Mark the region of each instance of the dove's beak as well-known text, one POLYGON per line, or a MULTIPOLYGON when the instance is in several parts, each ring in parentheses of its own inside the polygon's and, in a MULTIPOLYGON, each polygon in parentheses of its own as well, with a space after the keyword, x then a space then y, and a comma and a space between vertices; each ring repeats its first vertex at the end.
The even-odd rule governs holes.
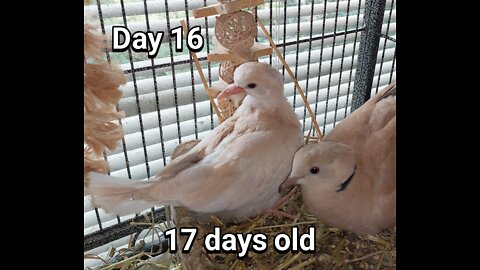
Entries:
POLYGON ((282 192, 292 186, 293 186, 297 185, 299 180, 303 178, 304 177, 289 177, 280 185, 279 190, 281 192, 282 192))
POLYGON ((235 84, 231 84, 221 92, 217 97, 218 100, 226 98, 232 95, 241 93, 245 93, 245 89, 240 87, 235 84))

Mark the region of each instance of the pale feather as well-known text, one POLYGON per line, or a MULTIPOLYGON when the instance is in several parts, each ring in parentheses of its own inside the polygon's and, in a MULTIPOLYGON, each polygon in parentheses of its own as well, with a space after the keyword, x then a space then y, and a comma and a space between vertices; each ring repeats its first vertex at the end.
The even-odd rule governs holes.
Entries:
POLYGON ((235 74, 235 83, 243 85, 255 82, 271 92, 254 92, 250 94, 267 93, 262 99, 248 95, 232 117, 226 120, 211 132, 188 152, 174 160, 146 184, 133 184, 128 180, 114 180, 121 182, 121 191, 113 181, 105 181, 93 175, 90 180, 89 190, 97 203, 108 211, 122 213, 148 205, 168 204, 176 206, 185 206, 194 211, 204 213, 217 213, 229 219, 243 219, 254 215, 274 205, 280 196, 278 188, 290 172, 294 154, 303 144, 300 124, 283 94, 283 85, 280 74, 267 65, 256 63, 246 63, 244 67, 238 68, 235 74), (116 196, 110 195, 108 191, 116 191, 116 196), (255 71, 250 69, 258 67, 264 70, 255 71), (131 200, 133 192, 135 200, 131 200), (124 205, 119 207, 114 204, 124 205), (124 194, 118 194, 119 190, 124 194))
MULTIPOLYGON (((385 94, 393 88, 391 84, 372 98, 336 126, 323 140, 327 141, 341 143, 348 145, 355 151, 356 159, 356 171, 350 183, 346 189, 340 192, 319 190, 313 179, 304 181, 304 189, 302 187, 303 199, 308 208, 320 218, 330 224, 359 233, 375 233, 382 229, 394 226, 396 221, 396 97, 395 92, 385 94)), ((337 179, 340 183, 343 179, 337 179)))

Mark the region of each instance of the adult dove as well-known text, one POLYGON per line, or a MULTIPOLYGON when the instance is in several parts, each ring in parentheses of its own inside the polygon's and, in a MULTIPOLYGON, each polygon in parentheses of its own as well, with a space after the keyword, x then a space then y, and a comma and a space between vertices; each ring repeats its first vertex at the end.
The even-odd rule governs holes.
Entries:
POLYGON ((234 114, 210 132, 191 150, 175 159, 149 181, 135 181, 94 173, 89 174, 88 190, 92 196, 93 203, 109 212, 121 215, 138 212, 158 204, 166 204, 174 206, 183 206, 194 212, 205 214, 215 214, 227 220, 242 220, 271 208, 280 198, 279 187, 290 173, 295 152, 303 145, 301 126, 283 93, 283 81, 280 73, 267 64, 256 62, 247 62, 238 67, 234 74, 234 82, 218 95, 219 100, 238 93, 247 93, 244 101, 234 114))
POLYGON ((297 152, 294 159, 291 177, 283 184, 282 188, 296 184, 301 186, 303 201, 309 211, 327 224, 361 234, 375 234, 381 230, 395 226, 396 222, 396 86, 391 84, 373 97, 341 122, 320 142, 306 145, 297 152))

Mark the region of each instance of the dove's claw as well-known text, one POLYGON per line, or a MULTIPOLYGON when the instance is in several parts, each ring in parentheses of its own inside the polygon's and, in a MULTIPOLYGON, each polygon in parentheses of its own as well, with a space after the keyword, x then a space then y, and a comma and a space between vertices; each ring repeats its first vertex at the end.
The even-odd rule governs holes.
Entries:
POLYGON ((294 186, 287 194, 278 201, 272 209, 277 209, 285 203, 294 195, 298 188, 298 186, 294 186))
POLYGON ((270 209, 266 210, 266 212, 274 215, 280 218, 283 217, 293 220, 295 219, 295 216, 279 210, 277 209, 280 207, 285 203, 294 195, 298 188, 298 186, 296 186, 293 188, 283 197, 270 209))

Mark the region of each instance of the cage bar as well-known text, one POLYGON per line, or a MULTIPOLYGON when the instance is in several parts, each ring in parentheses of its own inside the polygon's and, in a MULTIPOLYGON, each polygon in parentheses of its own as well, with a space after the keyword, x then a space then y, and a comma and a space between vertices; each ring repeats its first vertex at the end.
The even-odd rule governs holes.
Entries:
POLYGON ((380 38, 383 22, 386 0, 366 0, 364 19, 365 29, 361 37, 359 48, 359 54, 355 78, 351 112, 355 110, 365 103, 370 97, 375 69, 376 60, 378 52, 380 38))

